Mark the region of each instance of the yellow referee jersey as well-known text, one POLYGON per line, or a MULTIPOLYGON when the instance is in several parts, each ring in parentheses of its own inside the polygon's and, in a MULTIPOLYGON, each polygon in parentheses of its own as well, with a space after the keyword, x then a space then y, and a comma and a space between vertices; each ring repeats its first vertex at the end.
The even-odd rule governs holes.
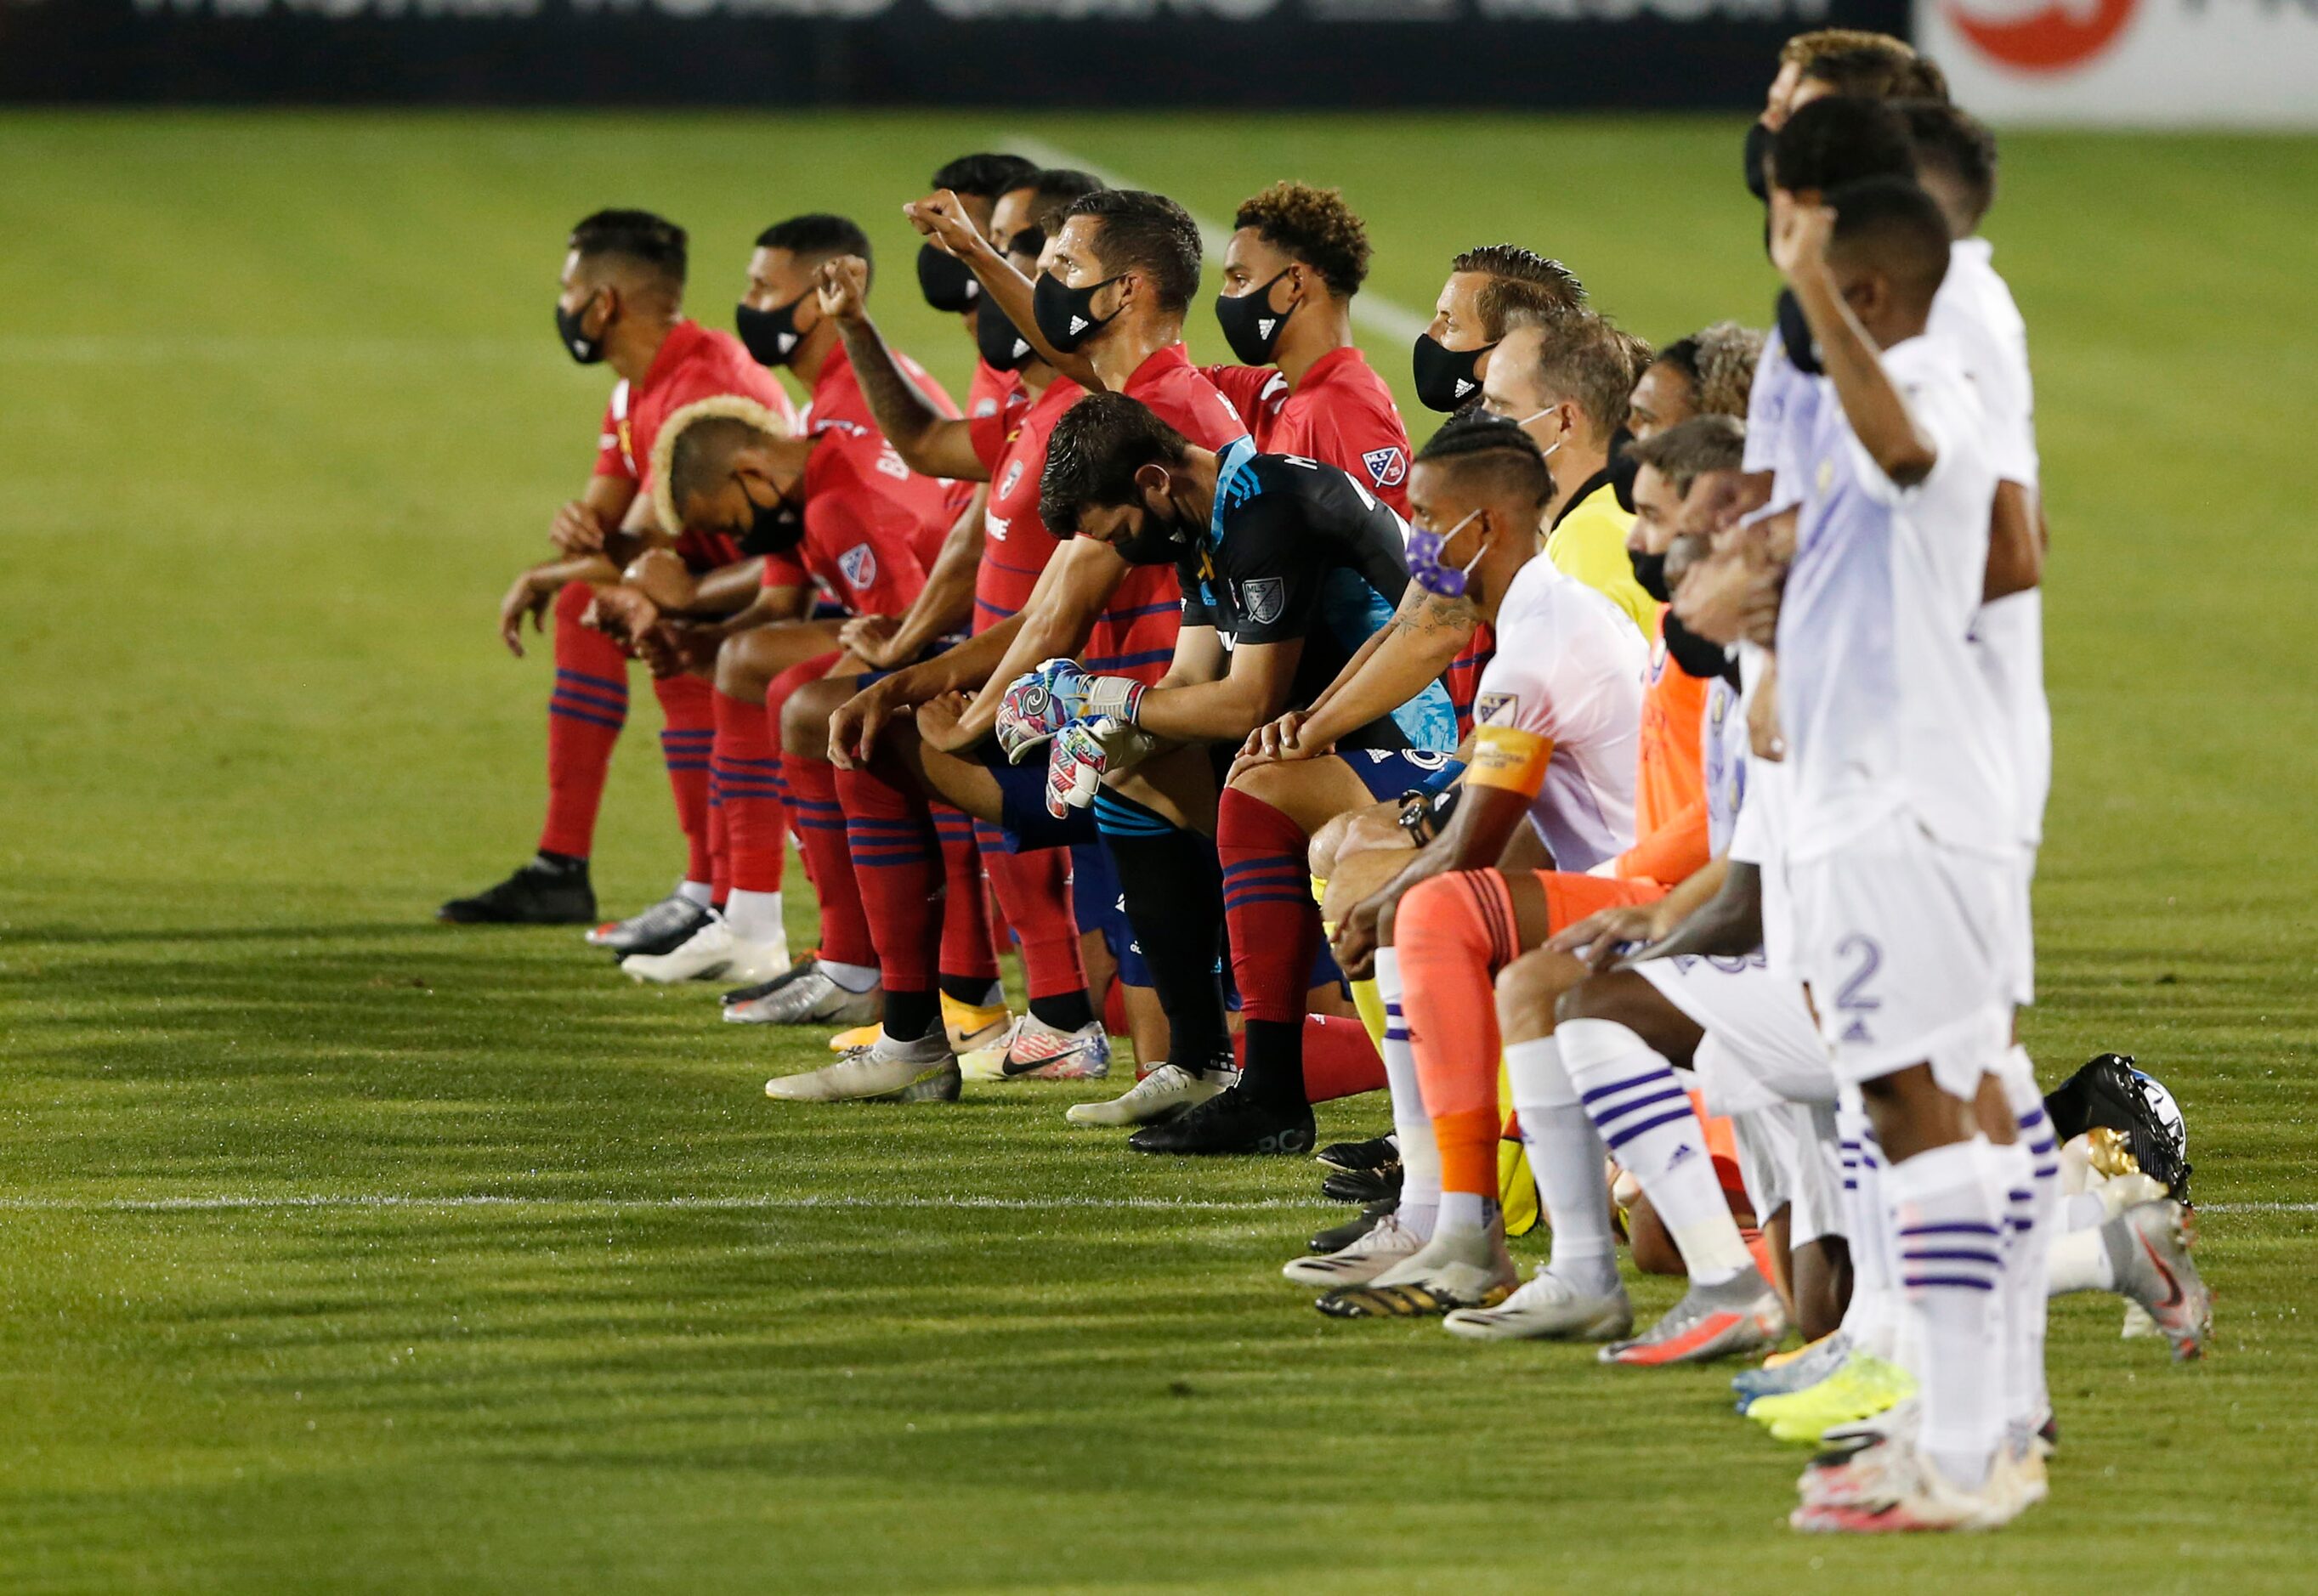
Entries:
POLYGON ((1658 604, 1636 581, 1626 543, 1634 516, 1620 507, 1610 477, 1605 471, 1578 487, 1571 504, 1559 516, 1545 540, 1544 553, 1557 569, 1602 593, 1628 615, 1643 637, 1652 637, 1658 604))

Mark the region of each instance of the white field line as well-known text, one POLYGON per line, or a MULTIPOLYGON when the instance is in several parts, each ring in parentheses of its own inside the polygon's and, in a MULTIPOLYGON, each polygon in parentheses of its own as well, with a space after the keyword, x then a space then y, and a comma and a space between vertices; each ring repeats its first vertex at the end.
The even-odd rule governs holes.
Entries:
POLYGON ((586 1214, 683 1212, 727 1213, 854 1210, 880 1212, 979 1210, 1036 1212, 1056 1209, 1089 1211, 1227 1213, 1314 1208, 1321 1204, 1274 1198, 1240 1200, 1157 1197, 876 1197, 848 1196, 559 1198, 485 1194, 427 1197, 391 1194, 294 1194, 286 1196, 225 1195, 146 1198, 0 1197, 0 1212, 134 1214, 318 1210, 382 1210, 447 1211, 495 1208, 546 1210, 586 1214))
MULTIPOLYGON (((942 1212, 957 1210, 1031 1212, 1055 1210, 1181 1213, 1231 1213, 1307 1210, 1322 1206, 1304 1199, 1270 1198, 1238 1199, 1062 1197, 1047 1198, 982 1197, 884 1198, 859 1196, 607 1197, 558 1198, 486 1194, 428 1197, 392 1194, 296 1194, 284 1196, 223 1195, 145 1198, 0 1197, 0 1213, 146 1214, 324 1210, 375 1210, 450 1211, 499 1208, 596 1214, 684 1212, 733 1213, 831 1210, 942 1212)), ((2318 1214, 2318 1203, 2254 1202, 2200 1205, 2199 1215, 2263 1215, 2318 1214)))
MULTIPOLYGON (((1352 300, 1352 316, 1355 325, 1379 336, 1405 345, 1413 343, 1430 323, 1430 313, 1422 313, 1365 289, 1352 300)), ((1111 186, 1141 188, 1148 186, 1032 136, 1009 135, 999 140, 1000 147, 1047 166, 1066 167, 1089 172, 1111 186)), ((1221 240, 1229 238, 1232 229, 1193 211, 1192 218, 1207 243, 1206 256, 1212 264, 1222 264, 1221 240)))

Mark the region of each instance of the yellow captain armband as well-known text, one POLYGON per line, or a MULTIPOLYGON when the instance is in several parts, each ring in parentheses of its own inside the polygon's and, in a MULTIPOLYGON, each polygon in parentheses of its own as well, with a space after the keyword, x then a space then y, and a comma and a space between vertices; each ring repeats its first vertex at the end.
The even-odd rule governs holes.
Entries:
POLYGON ((1550 739, 1514 728, 1483 725, 1473 729, 1471 757, 1463 778, 1468 784, 1517 792, 1526 797, 1533 797, 1541 791, 1554 745, 1550 739))

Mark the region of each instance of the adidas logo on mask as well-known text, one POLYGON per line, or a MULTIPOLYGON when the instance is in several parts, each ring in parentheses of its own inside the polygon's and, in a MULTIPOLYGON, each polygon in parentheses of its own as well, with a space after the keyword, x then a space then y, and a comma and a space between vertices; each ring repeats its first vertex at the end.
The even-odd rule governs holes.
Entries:
POLYGON ((1269 338, 1277 324, 1276 318, 1259 318, 1257 326, 1260 337, 1269 338))
POLYGON ((1074 316, 1071 320, 1068 330, 1074 334, 1079 332, 1089 325, 1084 317, 1074 316))
POLYGON ((1461 399, 1473 390, 1475 384, 1469 379, 1460 378, 1456 381, 1455 394, 1457 398, 1461 399))

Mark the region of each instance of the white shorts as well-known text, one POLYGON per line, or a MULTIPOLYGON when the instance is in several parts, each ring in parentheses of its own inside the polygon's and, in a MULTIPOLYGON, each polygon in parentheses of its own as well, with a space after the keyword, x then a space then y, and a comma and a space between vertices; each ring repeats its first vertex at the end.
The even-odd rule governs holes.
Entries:
POLYGON ((2027 1007, 2035 1002, 2035 942, 2032 891, 2038 853, 2035 845, 2022 845, 2011 901, 2014 917, 2012 928, 2013 939, 2010 1001, 2017 1007, 2027 1007))
POLYGON ((1711 1113, 1731 1116, 1780 1101, 1832 1103, 1837 1088, 1828 1054, 1797 982, 1773 974, 1759 954, 1742 958, 1691 956, 1648 960, 1631 967, 1706 1034, 1693 1061, 1711 1113))
POLYGON ((1926 1063, 1943 1090, 1967 1098, 2009 1041, 2020 872, 2015 861, 1964 852, 1938 843, 1909 815, 1899 812, 1828 854, 1792 864, 1798 961, 1840 1083, 1855 1085, 1926 1063))
POLYGON ((1840 1163, 1831 1107, 1783 1102, 1738 1115, 1731 1121, 1742 1178, 1758 1224, 1784 1206, 1789 1211, 1789 1246, 1795 1249, 1827 1236, 1842 1234, 1840 1163))

